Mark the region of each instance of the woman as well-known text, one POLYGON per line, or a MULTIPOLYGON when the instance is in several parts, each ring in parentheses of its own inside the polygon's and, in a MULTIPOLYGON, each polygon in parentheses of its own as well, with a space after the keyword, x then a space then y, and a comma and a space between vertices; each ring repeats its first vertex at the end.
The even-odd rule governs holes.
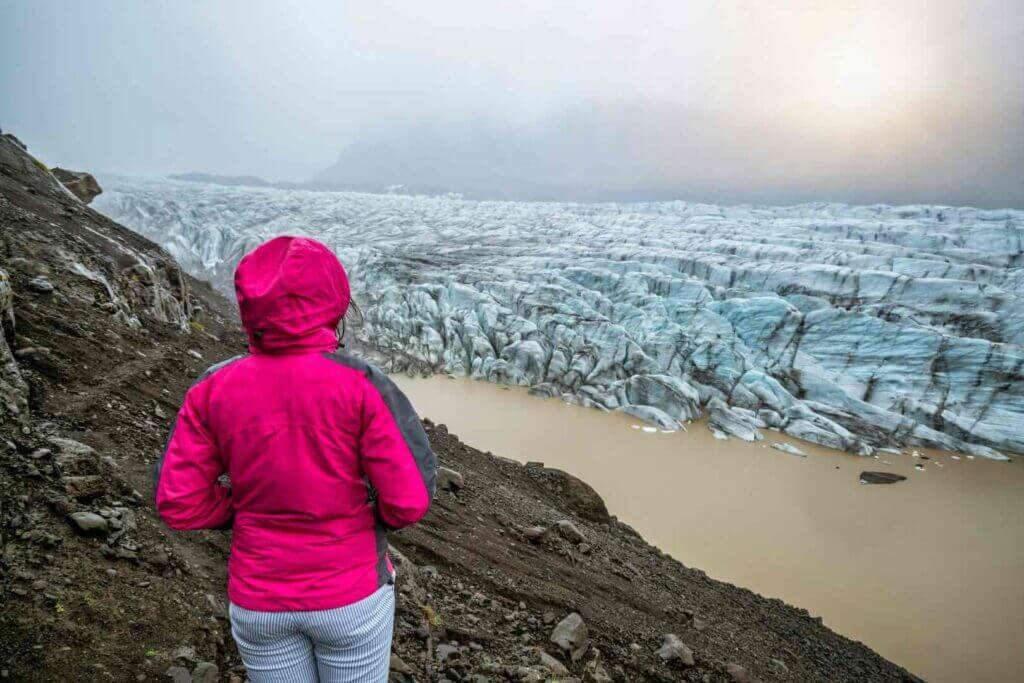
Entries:
POLYGON ((406 398, 384 374, 365 362, 338 352, 337 328, 350 303, 349 281, 339 261, 323 244, 307 238, 279 237, 260 246, 240 261, 234 279, 241 317, 249 338, 249 353, 212 366, 189 388, 156 471, 156 505, 165 522, 174 529, 233 529, 228 586, 232 632, 252 683, 279 682, 387 681, 394 613, 394 571, 387 554, 386 529, 398 529, 419 521, 426 513, 435 489, 436 461, 419 420, 406 398), (220 484, 223 474, 229 475, 230 487, 220 484))

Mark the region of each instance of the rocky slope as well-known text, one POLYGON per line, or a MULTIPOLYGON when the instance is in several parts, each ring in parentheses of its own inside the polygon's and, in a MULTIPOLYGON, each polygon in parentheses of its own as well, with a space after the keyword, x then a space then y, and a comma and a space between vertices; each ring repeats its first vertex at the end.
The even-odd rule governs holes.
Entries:
POLYGON ((642 204, 574 204, 460 201, 455 199, 225 187, 169 181, 114 178, 109 192, 98 200, 99 209, 164 245, 190 271, 229 291, 231 270, 244 251, 273 233, 306 232, 330 244, 352 270, 366 320, 356 334, 364 349, 393 371, 444 372, 533 387, 532 391, 607 410, 622 410, 671 430, 705 413, 715 433, 755 440, 766 425, 823 445, 869 455, 876 448, 922 445, 999 458, 1024 446, 1024 212, 932 206, 850 206, 834 204, 728 207, 671 202, 642 204))
MULTIPOLYGON (((230 536, 222 532, 171 533, 156 519, 151 503, 151 464, 162 448, 169 422, 187 386, 208 364, 237 353, 244 344, 230 305, 210 288, 182 274, 165 251, 81 204, 21 148, 0 137, 0 305, 3 309, 0 446, 0 678, 19 681, 243 681, 225 617, 225 568, 230 536)), ((468 447, 440 425, 426 425, 444 467, 441 490, 425 523, 391 537, 400 570, 393 679, 399 681, 684 680, 913 681, 910 675, 862 646, 835 634, 806 612, 708 578, 659 552, 610 515, 594 490, 570 476, 535 463, 526 466, 468 447)))

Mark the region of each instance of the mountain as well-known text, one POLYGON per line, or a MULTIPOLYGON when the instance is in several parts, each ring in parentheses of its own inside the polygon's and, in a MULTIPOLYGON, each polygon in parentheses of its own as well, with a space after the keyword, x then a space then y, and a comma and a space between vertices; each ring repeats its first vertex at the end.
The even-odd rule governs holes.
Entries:
POLYGON ((986 105, 954 111, 929 100, 890 102, 871 111, 836 112, 781 101, 773 111, 715 110, 687 107, 663 100, 593 101, 523 124, 458 119, 382 124, 364 131, 342 149, 335 163, 312 177, 315 185, 378 193, 388 186, 407 185, 411 194, 457 193, 469 199, 496 200, 602 202, 685 200, 726 204, 753 203, 787 204, 824 201, 866 204, 964 204, 991 208, 1024 207, 1024 146, 1008 144, 999 136, 1016 122, 1019 127, 1024 101, 995 110, 986 105))
POLYGON ((2 408, 0 412, 0 593, 0 665, 5 679, 19 681, 159 680, 180 647, 188 646, 193 668, 200 661, 217 662, 226 672, 234 657, 225 646, 224 597, 226 538, 213 534, 191 536, 169 533, 152 512, 152 469, 182 395, 195 376, 214 361, 238 353, 243 343, 231 305, 207 285, 185 274, 165 250, 91 209, 67 190, 45 166, 4 135, 0 140, 0 298, 5 331, 0 342, 2 408))
POLYGON ((234 176, 204 173, 200 172, 186 172, 188 173, 171 174, 167 177, 173 180, 178 180, 192 182, 209 183, 227 186, 270 187, 275 184, 255 176, 234 176))

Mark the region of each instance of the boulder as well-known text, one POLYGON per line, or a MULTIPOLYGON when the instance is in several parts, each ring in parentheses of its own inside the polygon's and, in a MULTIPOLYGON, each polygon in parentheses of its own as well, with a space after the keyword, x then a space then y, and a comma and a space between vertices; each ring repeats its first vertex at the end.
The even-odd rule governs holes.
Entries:
POLYGON ((192 683, 217 683, 220 679, 218 666, 211 662, 200 662, 195 668, 192 673, 192 683))
POLYGON ((54 291, 55 287, 47 277, 43 275, 39 275, 30 280, 27 285, 30 290, 45 294, 51 293, 54 291))
POLYGON ((106 484, 103 478, 97 475, 85 475, 81 476, 69 476, 64 478, 65 489, 68 495, 80 501, 88 501, 103 495, 106 491, 106 484))
POLYGON ((569 669, 557 659, 546 652, 542 650, 538 650, 538 657, 540 665, 546 668, 549 672, 555 676, 565 676, 569 674, 569 669))
POLYGON ((390 671, 406 675, 411 675, 415 671, 396 654, 392 653, 390 657, 389 668, 390 671))
POLYGON ((662 643, 657 653, 661 659, 667 662, 676 662, 684 666, 689 667, 694 666, 695 662, 692 651, 688 646, 684 644, 678 636, 674 634, 665 634, 662 639, 662 643))
POLYGON ((464 479, 462 474, 458 472, 445 467, 438 467, 437 474, 437 491, 446 490, 456 492, 464 487, 464 479))
POLYGON ((85 204, 89 204, 96 196, 100 195, 103 191, 95 177, 89 173, 73 171, 61 168, 53 168, 51 172, 72 194, 85 204))
POLYGON ((165 677, 171 679, 172 683, 192 683, 192 677, 188 670, 181 666, 172 666, 166 670, 165 677))
POLYGON ((9 416, 18 422, 25 424, 28 418, 28 387, 10 345, 14 341, 15 333, 14 295, 8 273, 0 268, 0 326, 3 330, 0 334, 0 423, 9 416))
POLYGON ((565 509, 575 513, 584 519, 597 522, 606 522, 611 518, 602 498, 591 486, 574 476, 561 470, 545 467, 544 471, 559 493, 565 509))
POLYGON ((574 612, 566 616, 553 630, 550 637, 550 642, 556 645, 564 652, 570 655, 572 661, 577 661, 585 652, 589 644, 589 634, 587 626, 581 616, 574 612))
POLYGON ((863 484, 891 484, 906 480, 905 476, 889 472, 867 471, 863 471, 860 475, 859 481, 863 484))
POLYGON ((14 134, 10 133, 3 133, 2 136, 4 139, 8 140, 17 146, 22 150, 27 152, 27 146, 18 138, 14 134))
POLYGON ((561 520, 556 523, 559 532, 565 539, 577 544, 585 542, 587 538, 574 523, 568 520, 561 520))
POLYGON ((84 535, 101 537, 107 534, 109 527, 108 520, 96 513, 83 511, 70 514, 69 519, 75 529, 84 535))
POLYGON ((732 683, 760 683, 759 679, 753 676, 741 665, 734 663, 729 663, 726 667, 726 672, 729 676, 732 683))

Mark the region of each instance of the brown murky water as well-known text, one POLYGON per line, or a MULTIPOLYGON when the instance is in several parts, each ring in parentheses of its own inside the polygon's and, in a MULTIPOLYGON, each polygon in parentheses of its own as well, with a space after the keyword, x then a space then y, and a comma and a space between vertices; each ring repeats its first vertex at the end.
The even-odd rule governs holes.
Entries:
POLYGON ((715 440, 704 425, 693 424, 687 433, 647 432, 632 418, 529 396, 524 390, 442 377, 424 380, 395 377, 422 414, 440 422, 471 445, 520 460, 539 460, 574 473, 600 491, 612 512, 635 527, 650 542, 709 575, 806 608, 833 629, 865 644, 931 682, 1022 681, 1024 670, 1024 462, 1003 463, 927 451, 928 461, 901 454, 862 458, 803 443, 769 430, 761 444, 715 440), (909 477, 896 485, 859 485, 859 473, 864 469, 892 471, 909 477), (761 445, 786 440, 810 455, 802 459, 761 445))

